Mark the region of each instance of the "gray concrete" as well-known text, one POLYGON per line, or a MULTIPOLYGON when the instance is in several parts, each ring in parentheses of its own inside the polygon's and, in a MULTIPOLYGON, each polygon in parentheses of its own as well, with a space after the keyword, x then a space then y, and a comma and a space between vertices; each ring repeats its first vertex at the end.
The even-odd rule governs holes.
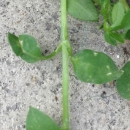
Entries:
MULTIPOLYGON (((30 64, 26 63, 19 58, 15 56, 10 47, 7 40, 7 32, 15 33, 17 35, 23 33, 27 33, 33 35, 38 41, 44 53, 48 54, 54 50, 60 41, 59 10, 59 0, 13 0, 0 0, 0 130, 25 130, 25 121, 28 110, 30 105, 37 108, 51 116, 58 124, 61 124, 61 94, 62 90, 61 83, 61 54, 52 60, 30 64)), ((71 68, 70 73, 70 81, 71 79, 70 88, 70 124, 71 130, 130 130, 130 102, 121 98, 117 93, 115 86, 113 84, 95 85, 84 83, 76 79, 71 68), (105 90, 106 94, 102 92, 105 90)), ((120 67, 130 59, 128 55, 124 55, 122 47, 123 46, 113 47, 107 44, 103 39, 102 32, 98 30, 99 23, 89 23, 81 22, 69 16, 68 18, 70 39, 74 48, 74 52, 75 52, 84 48, 89 48, 107 53, 116 63, 120 67)), ((128 43, 127 47, 128 51, 130 46, 128 43)))

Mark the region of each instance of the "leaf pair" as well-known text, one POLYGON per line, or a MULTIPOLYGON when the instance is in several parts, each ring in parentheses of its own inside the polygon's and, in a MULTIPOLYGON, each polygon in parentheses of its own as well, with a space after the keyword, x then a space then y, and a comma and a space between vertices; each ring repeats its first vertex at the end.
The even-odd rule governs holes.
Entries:
MULTIPOLYGON (((104 28, 105 32, 104 33, 104 37, 107 42, 112 45, 117 45, 117 42, 122 43, 124 43, 124 40, 126 36, 124 38, 123 35, 118 32, 118 30, 123 29, 127 30, 130 29, 130 10, 129 10, 126 12, 124 5, 120 1, 115 4, 114 3, 114 7, 111 6, 111 4, 110 0, 93 0, 93 1, 101 6, 101 10, 100 11, 101 15, 103 15, 104 19, 104 28), (106 22, 109 26, 106 29, 106 22)), ((97 21, 98 19, 98 14, 96 9, 92 1, 90 0, 68 0, 67 3, 67 10, 69 14, 76 18, 81 19, 79 20, 90 21, 97 21)))
POLYGON ((12 49, 16 55, 21 57, 24 60, 29 63, 34 63, 40 60, 46 60, 51 58, 57 54, 61 51, 61 45, 59 45, 55 51, 49 55, 45 56, 43 56, 39 46, 38 45, 38 44, 35 38, 31 36, 26 34, 20 35, 18 37, 13 34, 9 33, 8 34, 8 39, 10 44, 12 48, 12 49))
POLYGON ((109 31, 105 31, 104 34, 105 40, 112 45, 117 45, 117 42, 122 43, 124 43, 124 39, 122 35, 116 31, 114 32, 111 31, 111 27, 112 28, 116 27, 120 25, 123 18, 125 14, 125 10, 124 7, 121 2, 117 2, 112 9, 112 13, 110 13, 111 15, 112 24, 111 22, 112 25, 108 28, 110 28, 109 31))
MULTIPOLYGON (((89 50, 85 50, 79 53, 74 57, 72 59, 73 64, 75 73, 78 78, 86 82, 93 82, 100 83, 103 81, 111 81, 111 79, 117 79, 116 87, 118 92, 123 98, 130 99, 130 79, 129 81, 130 75, 130 62, 129 62, 121 69, 124 71, 123 75, 121 71, 119 71, 111 59, 106 55, 100 52, 96 52, 89 50), (90 75, 86 74, 87 71, 90 75), (107 64, 107 61, 109 61, 109 64, 107 64), (105 63, 106 66, 102 65, 105 63), (84 71, 84 73, 83 75, 81 74, 84 71), (97 58, 95 59, 94 57, 96 56, 97 58), (99 61, 99 57, 101 58, 99 61), (83 53, 83 57, 82 55, 83 53), (100 68, 99 66, 100 64, 100 68), (81 71, 81 73, 79 72, 81 71), (112 70, 112 74, 111 72, 112 70), (95 78, 96 76, 96 80, 95 78), (91 58, 93 59, 90 59, 91 58), (101 75, 98 75, 99 74, 101 75), (97 78, 98 77, 100 78, 97 78)), ((26 121, 26 130, 60 130, 60 127, 48 116, 42 112, 35 108, 31 107, 30 107, 26 121)))
POLYGON ((114 63, 110 57, 105 54, 101 52, 98 52, 90 50, 84 50, 82 51, 81 51, 71 58, 73 64, 74 72, 77 78, 84 82, 99 84, 105 83, 108 82, 115 80, 117 80, 116 85, 117 90, 120 95, 124 98, 126 99, 130 99, 130 62, 129 62, 120 70, 119 71, 117 67, 114 63))
POLYGON ((36 62, 42 59, 42 54, 37 42, 33 37, 26 34, 20 35, 18 37, 10 33, 8 35, 8 39, 10 44, 12 48, 12 49, 16 55, 21 57, 21 58, 27 62, 32 63, 36 62))
MULTIPOLYGON (((125 43, 124 42, 125 37, 124 34, 120 34, 118 31, 118 30, 123 29, 129 29, 130 27, 130 17, 127 15, 130 15, 130 10, 126 12, 125 11, 124 5, 120 2, 120 1, 116 3, 112 9, 112 13, 109 12, 109 14, 111 14, 109 18, 107 16, 107 19, 104 24, 104 31, 105 29, 104 36, 105 40, 112 45, 117 45, 117 42, 121 43, 125 43), (109 22, 109 25, 106 29, 106 26, 105 26, 107 22, 109 22), (111 23, 110 21, 109 19, 111 19, 111 23)), ((110 0, 105 0, 108 1, 110 0)), ((104 14, 106 14, 105 12, 104 14)), ((108 3, 109 5, 109 2, 108 3)))
POLYGON ((130 8, 126 13, 124 5, 120 2, 117 2, 114 6, 112 10, 112 21, 111 30, 116 30, 114 31, 119 30, 123 29, 126 30, 130 29, 130 8))
POLYGON ((74 72, 77 78, 84 82, 99 84, 104 84, 102 83, 110 82, 114 80, 117 80, 116 87, 118 92, 122 97, 126 99, 130 99, 130 62, 129 62, 120 70, 118 70, 117 66, 116 66, 111 58, 105 54, 101 52, 97 52, 92 50, 85 50, 81 51, 77 54, 71 58, 73 64, 74 72))

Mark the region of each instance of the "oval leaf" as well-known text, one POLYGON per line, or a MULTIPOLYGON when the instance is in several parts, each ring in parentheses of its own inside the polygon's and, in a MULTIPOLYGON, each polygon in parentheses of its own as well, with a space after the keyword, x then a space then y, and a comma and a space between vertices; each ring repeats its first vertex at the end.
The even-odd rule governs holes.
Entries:
POLYGON ((19 35, 19 42, 23 51, 23 52, 20 56, 21 58, 27 62, 32 63, 36 62, 42 59, 42 53, 39 46, 38 45, 38 44, 35 38, 31 36, 26 34, 21 34, 23 35, 19 35))
POLYGON ((121 2, 117 2, 114 6, 112 10, 112 21, 113 23, 111 27, 114 27, 120 25, 123 18, 125 14, 125 12, 124 7, 121 2))
POLYGON ((128 11, 127 11, 122 20, 120 25, 113 28, 111 29, 114 30, 119 30, 123 29, 128 30, 130 29, 130 10, 128 11))
POLYGON ((35 108, 31 107, 30 108, 27 116, 26 123, 26 130, 60 130, 60 127, 48 116, 42 112, 35 108))
POLYGON ((97 52, 92 50, 85 50, 81 51, 73 57, 72 56, 72 61, 75 74, 79 80, 80 79, 82 81, 92 83, 100 84, 112 81, 119 78, 121 76, 122 72, 118 70, 118 69, 110 57, 105 54, 101 52, 97 52))
POLYGON ((123 18, 122 22, 121 23, 121 28, 123 29, 127 29, 125 30, 130 29, 130 9, 129 12, 128 10, 123 18))
POLYGON ((40 49, 37 42, 34 37, 31 36, 26 34, 21 35, 18 37, 13 34, 9 33, 8 34, 8 40, 12 48, 12 49, 16 55, 21 57, 21 58, 27 62, 32 63, 36 62, 43 59, 43 57, 40 49))
POLYGON ((116 83, 116 87, 118 92, 122 97, 126 99, 130 99, 130 62, 126 63, 126 64, 122 69, 124 72, 121 76, 117 81, 116 83))
POLYGON ((104 37, 106 41, 107 42, 112 45, 116 46, 117 44, 115 39, 110 36, 109 32, 105 31, 104 33, 104 37))
POLYGON ((122 35, 117 32, 113 32, 115 33, 111 32, 109 33, 112 38, 121 43, 124 43, 124 39, 123 39, 122 35))
POLYGON ((81 20, 88 21, 97 21, 98 19, 98 14, 96 9, 92 1, 90 0, 67 0, 67 10, 69 14, 76 18, 77 18, 81 20))

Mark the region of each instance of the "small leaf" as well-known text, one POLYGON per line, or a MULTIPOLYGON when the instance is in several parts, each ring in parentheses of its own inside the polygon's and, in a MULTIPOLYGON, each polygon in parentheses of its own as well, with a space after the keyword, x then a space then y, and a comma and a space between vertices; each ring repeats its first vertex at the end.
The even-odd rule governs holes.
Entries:
POLYGON ((120 43, 124 43, 124 39, 123 35, 118 33, 119 32, 115 32, 109 31, 109 27, 108 29, 105 28, 106 31, 104 33, 104 37, 106 41, 107 42, 112 45, 116 46, 117 45, 117 41, 120 43), (107 32, 107 30, 108 30, 108 31, 107 32))
POLYGON ((121 76, 117 81, 116 83, 116 87, 118 92, 122 97, 126 99, 130 99, 130 62, 126 63, 125 65, 122 69, 124 72, 121 76))
POLYGON ((11 46, 13 50, 16 55, 21 57, 24 60, 29 63, 34 63, 40 60, 45 60, 50 59, 55 56, 60 52, 62 48, 62 44, 59 45, 55 50, 55 51, 48 55, 42 56, 42 53, 39 47, 37 42, 34 37, 31 36, 26 34, 19 35, 19 37, 16 36, 10 33, 8 35, 8 39, 11 46))
POLYGON ((16 55, 21 57, 21 58, 27 62, 32 63, 36 62, 42 59, 43 57, 40 49, 37 42, 34 37, 31 36, 26 34, 19 35, 19 37, 16 36, 10 33, 8 33, 8 39, 10 44, 12 48, 12 49, 16 55))
POLYGON ((101 15, 102 15, 106 18, 108 18, 110 13, 110 0, 102 0, 104 1, 100 0, 101 10, 100 11, 101 15))
POLYGON ((39 46, 38 45, 38 44, 35 38, 31 36, 26 34, 21 34, 23 35, 19 35, 19 40, 21 47, 23 51, 23 52, 20 56, 21 58, 27 62, 32 63, 36 62, 42 59, 42 53, 39 46))
POLYGON ((114 27, 120 25, 123 18, 125 14, 125 11, 123 6, 121 2, 117 2, 114 6, 112 10, 112 21, 113 23, 111 27, 113 28, 114 27))
POLYGON ((106 41, 107 42, 112 45, 116 46, 117 44, 115 39, 110 36, 109 32, 105 31, 107 32, 104 32, 104 37, 106 41))
POLYGON ((111 10, 112 6, 111 8, 111 4, 110 0, 100 0, 100 7, 101 5, 100 14, 104 17, 104 21, 108 22, 110 25, 112 23, 111 12, 112 8, 111 10))
POLYGON ((21 44, 20 46, 18 37, 13 34, 9 33, 8 34, 8 40, 14 53, 18 56, 20 56, 22 53, 21 44))
POLYGON ((125 30, 130 29, 130 9, 129 12, 128 10, 123 18, 122 22, 121 23, 121 28, 123 29, 127 29, 125 30))
POLYGON ((60 127, 48 116, 42 112, 35 108, 31 107, 30 108, 27 116, 26 123, 26 130, 60 130, 60 127))
POLYGON ((130 29, 126 32, 125 37, 126 40, 130 40, 130 29))
POLYGON ((128 11, 127 11, 122 20, 120 25, 112 28, 112 30, 119 30, 123 29, 128 30, 130 29, 130 10, 128 11))
POLYGON ((88 21, 97 21, 98 19, 98 14, 96 9, 92 1, 90 0, 67 0, 67 10, 69 14, 76 18, 77 18, 81 20, 88 21))
POLYGON ((97 52, 92 50, 85 50, 81 51, 73 57, 72 56, 72 61, 75 74, 79 80, 80 79, 82 81, 92 83, 100 84, 112 81, 119 78, 121 76, 122 72, 118 70, 118 69, 110 57, 105 54, 101 52, 97 52))
POLYGON ((122 35, 117 32, 112 33, 114 32, 110 32, 109 34, 112 38, 121 43, 124 43, 124 39, 123 39, 122 35))

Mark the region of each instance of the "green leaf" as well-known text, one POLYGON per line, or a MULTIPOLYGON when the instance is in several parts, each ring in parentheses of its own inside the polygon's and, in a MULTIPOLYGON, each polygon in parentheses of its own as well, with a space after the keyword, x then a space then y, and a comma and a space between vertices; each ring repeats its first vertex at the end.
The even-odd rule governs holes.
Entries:
POLYGON ((126 12, 125 16, 124 16, 122 21, 121 24, 121 28, 126 30, 130 29, 130 10, 126 12))
POLYGON ((104 32, 104 37, 107 43, 108 42, 110 44, 115 46, 117 45, 117 40, 119 43, 124 43, 124 38, 123 38, 122 34, 120 34, 118 32, 112 32, 112 31, 109 31, 109 27, 105 27, 104 30, 107 30, 104 32), (107 28, 108 28, 108 29, 107 28), (108 31, 107 31, 108 30, 108 31))
POLYGON ((67 0, 67 10, 69 14, 76 18, 77 18, 81 20, 88 21, 97 21, 98 19, 98 14, 96 9, 92 1, 90 0, 67 0))
POLYGON ((130 40, 130 29, 126 32, 125 37, 126 40, 130 40))
POLYGON ((48 55, 44 56, 42 56, 42 53, 35 38, 31 36, 26 34, 20 35, 18 36, 20 37, 15 36, 14 34, 8 33, 8 40, 13 50, 16 55, 21 57, 24 60, 29 63, 34 63, 40 60, 46 60, 51 58, 57 55, 62 49, 62 44, 61 44, 57 47, 55 51, 48 55))
POLYGON ((122 35, 117 32, 112 33, 114 32, 109 32, 109 34, 112 38, 121 43, 124 43, 124 39, 123 39, 122 35))
POLYGON ((12 49, 16 55, 21 57, 21 58, 27 62, 32 63, 36 62, 42 59, 43 57, 40 49, 36 40, 31 36, 26 34, 20 35, 18 36, 20 37, 15 36, 14 34, 8 33, 8 40, 12 48, 12 49))
POLYGON ((113 28, 114 27, 120 25, 123 18, 125 14, 125 11, 123 6, 121 2, 117 2, 114 6, 112 10, 112 21, 113 23, 111 27, 113 28))
POLYGON ((18 56, 20 56, 22 53, 21 44, 20 46, 18 37, 10 33, 8 33, 8 40, 14 53, 18 56))
POLYGON ((117 81, 116 83, 116 87, 118 92, 122 97, 126 99, 130 99, 130 62, 126 63, 125 65, 122 69, 124 72, 121 76, 117 81))
POLYGON ((110 36, 109 32, 105 31, 104 33, 104 37, 106 41, 107 42, 112 45, 116 46, 117 44, 115 39, 110 36))
POLYGON ((119 30, 123 29, 128 30, 130 29, 130 10, 128 11, 127 11, 122 20, 120 25, 112 28, 112 30, 119 30))
POLYGON ((104 21, 109 23, 110 25, 112 23, 111 12, 112 8, 111 10, 112 6, 111 8, 111 4, 110 0, 100 0, 100 7, 101 5, 100 14, 104 17, 104 21))
POLYGON ((31 107, 30 108, 27 116, 26 123, 26 130, 60 130, 60 127, 48 116, 42 112, 35 108, 31 107))
POLYGON ((42 59, 42 53, 39 46, 38 45, 38 44, 35 38, 31 36, 26 34, 21 34, 23 35, 19 35, 19 42, 23 51, 23 52, 20 56, 21 58, 27 62, 32 63, 36 62, 42 59))
POLYGON ((101 52, 97 52, 92 50, 84 50, 82 51, 81 51, 73 57, 72 56, 72 61, 74 70, 76 77, 82 81, 92 83, 100 84, 112 81, 119 78, 121 76, 122 72, 118 70, 118 69, 110 57, 105 54, 101 52))
POLYGON ((102 0, 104 1, 100 0, 101 10, 100 11, 101 15, 102 15, 106 18, 108 18, 110 13, 110 0, 102 0))

